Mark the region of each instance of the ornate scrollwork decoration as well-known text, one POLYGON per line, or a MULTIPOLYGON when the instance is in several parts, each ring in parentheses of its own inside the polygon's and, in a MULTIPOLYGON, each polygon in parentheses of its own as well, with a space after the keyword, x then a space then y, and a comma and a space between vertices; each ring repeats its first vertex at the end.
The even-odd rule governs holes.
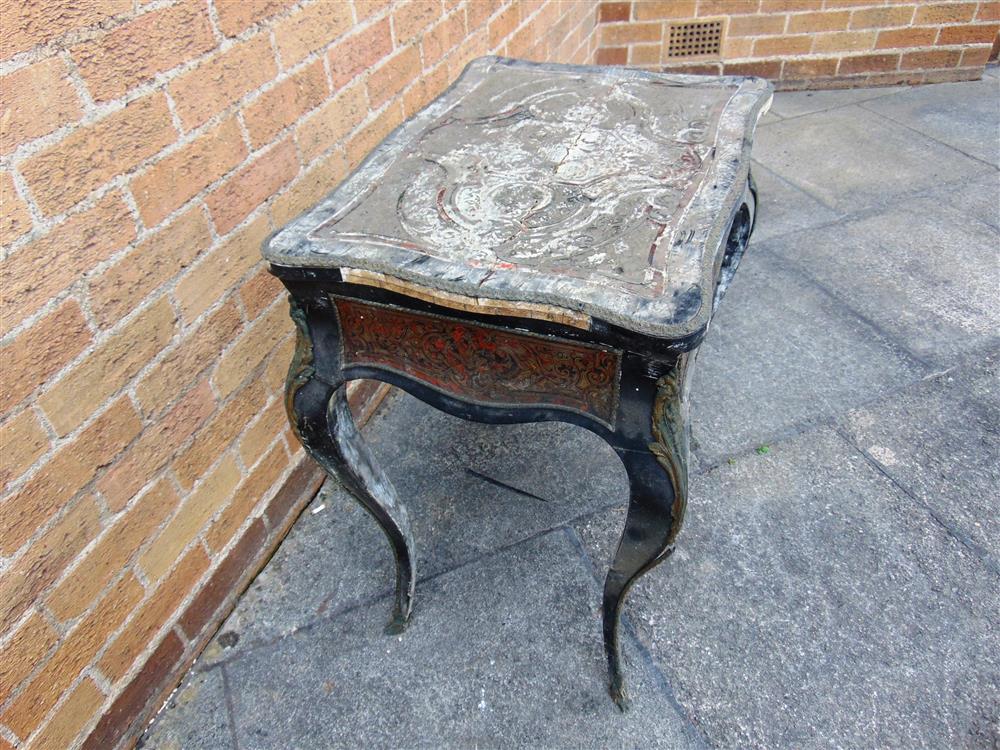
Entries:
POLYGON ((672 511, 675 521, 672 525, 666 544, 670 545, 663 554, 668 554, 679 531, 685 510, 688 487, 688 474, 687 467, 689 443, 688 424, 684 383, 687 366, 687 355, 683 355, 669 372, 658 379, 652 417, 652 431, 656 442, 649 444, 649 448, 668 475, 674 491, 674 500, 672 511))
POLYGON ((293 433, 302 443, 302 437, 299 431, 298 420, 294 404, 296 395, 299 389, 315 375, 313 342, 309 330, 305 310, 300 301, 289 295, 290 316, 296 328, 296 344, 292 359, 286 379, 285 392, 285 406, 293 433))

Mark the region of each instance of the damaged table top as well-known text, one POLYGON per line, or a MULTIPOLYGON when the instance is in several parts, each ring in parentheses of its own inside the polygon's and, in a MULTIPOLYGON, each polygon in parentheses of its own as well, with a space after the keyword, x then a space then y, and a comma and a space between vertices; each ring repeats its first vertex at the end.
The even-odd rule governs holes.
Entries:
POLYGON ((770 86, 760 79, 672 76, 624 69, 534 64, 495 57, 475 60, 447 92, 387 138, 351 177, 315 208, 270 238, 264 256, 277 266, 344 269, 371 284, 376 275, 467 298, 532 304, 566 311, 564 322, 595 317, 636 332, 674 339, 708 324, 727 231, 747 185, 749 137, 770 100, 770 86))

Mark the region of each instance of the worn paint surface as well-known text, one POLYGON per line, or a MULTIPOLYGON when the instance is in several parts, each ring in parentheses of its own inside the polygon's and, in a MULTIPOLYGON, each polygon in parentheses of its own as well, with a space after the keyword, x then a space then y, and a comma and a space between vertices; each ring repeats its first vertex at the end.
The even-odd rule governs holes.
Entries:
POLYGON ((562 407, 592 415, 613 430, 617 406, 621 361, 620 352, 597 346, 510 331, 501 328, 339 297, 334 297, 342 333, 342 361, 345 368, 355 365, 377 367, 407 375, 464 400, 493 405, 545 405, 562 407))
POLYGON ((289 266, 356 268, 380 272, 436 289, 483 298, 543 303, 584 312, 636 331, 667 337, 687 334, 708 322, 718 264, 732 216, 743 196, 749 162, 746 158, 756 122, 770 100, 770 85, 759 79, 674 76, 615 68, 543 65, 498 58, 474 60, 451 89, 392 134, 344 184, 312 211, 270 239, 264 254, 272 263, 289 266))

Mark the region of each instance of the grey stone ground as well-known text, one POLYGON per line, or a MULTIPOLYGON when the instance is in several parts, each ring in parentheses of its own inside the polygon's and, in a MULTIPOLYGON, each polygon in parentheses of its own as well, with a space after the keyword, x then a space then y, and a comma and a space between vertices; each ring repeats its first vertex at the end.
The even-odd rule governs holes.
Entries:
POLYGON ((441 415, 404 394, 395 396, 365 431, 412 512, 422 573, 412 625, 401 638, 382 635, 390 609, 391 558, 378 529, 342 490, 330 483, 303 516, 144 739, 146 748, 814 748, 980 748, 1000 746, 1000 229, 998 78, 994 68, 983 82, 858 91, 779 94, 754 149, 763 203, 756 238, 701 353, 693 391, 694 468, 689 513, 675 557, 640 580, 629 598, 627 652, 634 710, 621 716, 606 697, 599 634, 599 584, 621 528, 627 496, 623 469, 612 452, 591 434, 566 425, 482 426, 441 415))

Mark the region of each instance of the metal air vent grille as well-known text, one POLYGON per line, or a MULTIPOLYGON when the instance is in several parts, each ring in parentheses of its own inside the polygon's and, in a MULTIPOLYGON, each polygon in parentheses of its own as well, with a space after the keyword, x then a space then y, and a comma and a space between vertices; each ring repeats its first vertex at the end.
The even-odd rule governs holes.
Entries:
POLYGON ((670 24, 666 58, 678 58, 712 56, 720 55, 723 32, 723 19, 713 19, 670 24))

